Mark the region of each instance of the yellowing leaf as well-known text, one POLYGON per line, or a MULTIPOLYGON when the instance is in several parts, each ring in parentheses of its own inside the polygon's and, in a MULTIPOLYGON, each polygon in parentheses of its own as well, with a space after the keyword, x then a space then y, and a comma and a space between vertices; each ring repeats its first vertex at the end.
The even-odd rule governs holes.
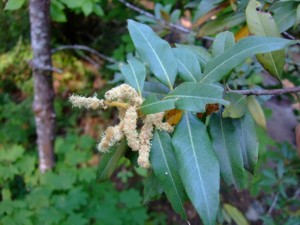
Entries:
POLYGON ((236 42, 245 37, 249 36, 249 31, 247 25, 246 25, 240 29, 235 35, 235 40, 236 42))
MULTIPOLYGON (((246 17, 248 28, 251 34, 258 36, 277 37, 281 37, 280 33, 274 20, 271 14, 260 9, 262 6, 262 4, 255 0, 250 0, 250 1, 246 9, 246 17)), ((262 65, 270 74, 279 79, 282 73, 285 61, 285 50, 277 50, 279 51, 265 53, 261 54, 257 54, 256 56, 258 60, 262 65)))
POLYGON ((167 111, 166 115, 166 119, 167 123, 171 125, 172 126, 178 124, 182 116, 183 112, 182 110, 173 109, 168 111, 167 111))
POLYGON ((235 207, 229 204, 224 204, 224 206, 223 206, 228 215, 234 220, 237 225, 248 225, 248 222, 247 221, 241 212, 235 207))
POLYGON ((256 123, 263 128, 266 129, 266 119, 263 111, 261 106, 258 102, 254 96, 249 96, 247 100, 247 105, 250 112, 256 123))

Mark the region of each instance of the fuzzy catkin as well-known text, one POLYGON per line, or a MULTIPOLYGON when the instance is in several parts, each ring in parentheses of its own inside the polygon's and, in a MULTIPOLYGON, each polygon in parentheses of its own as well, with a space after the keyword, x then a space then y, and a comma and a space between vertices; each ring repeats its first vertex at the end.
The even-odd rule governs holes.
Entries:
POLYGON ((137 123, 138 115, 135 107, 133 106, 131 107, 129 107, 125 113, 124 120, 124 124, 123 131, 127 139, 128 146, 134 151, 138 151, 140 146, 139 139, 138 140, 137 123))
POLYGON ((123 127, 123 123, 121 123, 113 127, 111 126, 107 128, 100 142, 97 147, 97 149, 101 152, 108 152, 110 147, 117 143, 118 142, 124 137, 124 133, 122 131, 123 127))
POLYGON ((89 109, 94 109, 101 108, 106 109, 107 107, 104 102, 104 100, 99 100, 96 96, 92 97, 84 97, 76 95, 71 95, 69 98, 70 101, 74 107, 79 107, 79 108, 83 107, 89 109))

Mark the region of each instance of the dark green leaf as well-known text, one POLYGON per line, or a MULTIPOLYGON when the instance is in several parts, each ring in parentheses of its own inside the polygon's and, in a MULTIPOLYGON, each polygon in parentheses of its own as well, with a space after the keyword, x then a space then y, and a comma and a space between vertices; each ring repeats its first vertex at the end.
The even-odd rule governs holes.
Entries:
POLYGON ((211 60, 206 66, 201 78, 200 77, 200 82, 207 83, 212 83, 221 80, 223 77, 225 75, 248 58, 255 54, 268 52, 278 50, 286 47, 296 42, 289 40, 280 38, 266 37, 259 37, 253 36, 251 37, 243 38, 232 47, 219 56, 211 60))
POLYGON ((169 44, 165 41, 156 35, 152 29, 146 25, 136 22, 132 20, 128 20, 128 28, 132 39, 138 53, 142 61, 146 63, 155 76, 163 83, 172 89, 177 73, 177 66, 176 59, 169 44))
POLYGON ((229 185, 234 184, 235 187, 239 189, 244 186, 244 176, 243 159, 239 141, 238 134, 234 126, 233 127, 232 119, 223 119, 220 113, 216 113, 211 116, 209 126, 210 135, 212 140, 213 147, 217 156, 220 166, 222 176, 225 182, 229 185))
POLYGON ((176 127, 172 139, 175 150, 175 154, 179 168, 179 172, 187 194, 200 216, 204 224, 205 225, 212 225, 216 223, 216 219, 219 202, 219 194, 220 176, 219 165, 211 144, 205 125, 190 113, 184 113, 184 114, 180 122, 176 127))
POLYGON ((208 12, 214 8, 220 1, 221 3, 221 0, 211 0, 207 1, 203 0, 202 2, 201 0, 199 4, 198 4, 194 18, 194 23, 198 19, 203 16, 208 12))
POLYGON ((210 84, 203 84, 199 83, 185 82, 180 85, 167 95, 165 99, 176 99, 175 103, 175 107, 178 109, 190 111, 195 112, 205 112, 205 108, 206 104, 213 104, 218 103, 226 105, 229 103, 227 101, 223 100, 222 96, 223 92, 223 88, 222 87, 210 84))
POLYGON ((118 163, 120 159, 124 153, 126 149, 126 141, 124 138, 120 143, 120 144, 111 148, 109 153, 104 153, 103 157, 100 162, 98 169, 98 176, 97 174, 98 180, 103 181, 109 179, 112 174, 117 167, 118 163))
POLYGON ((151 114, 161 112, 175 108, 174 101, 175 103, 175 99, 171 99, 161 100, 163 101, 158 100, 155 94, 154 94, 150 96, 145 100, 140 108, 141 111, 145 114, 151 114))
POLYGON ((156 197, 160 195, 163 191, 163 189, 158 180, 154 175, 153 172, 147 177, 144 182, 144 189, 143 193, 144 195, 143 204, 145 204, 152 200, 156 197))
POLYGON ((159 181, 163 188, 174 210, 179 214, 180 214, 183 219, 186 219, 186 216, 184 208, 184 199, 185 193, 183 185, 178 171, 177 164, 174 153, 174 150, 172 146, 172 140, 168 133, 159 131, 155 131, 152 143, 150 158, 151 163, 155 176, 159 181))
POLYGON ((215 57, 222 54, 228 49, 232 47, 235 43, 235 41, 234 36, 232 32, 224 31, 226 32, 219 33, 215 38, 212 47, 212 56, 215 57))
POLYGON ((233 120, 233 124, 236 130, 238 136, 241 149, 242 153, 244 166, 249 172, 254 173, 254 170, 257 162, 258 154, 258 141, 255 129, 255 126, 254 121, 249 112, 245 112, 247 113, 242 118, 235 120, 233 120))
POLYGON ((224 95, 224 99, 230 102, 230 105, 223 111, 222 116, 222 117, 226 118, 227 117, 234 118, 238 118, 242 117, 245 113, 247 108, 247 96, 235 93, 227 93, 224 95))
POLYGON ((296 12, 298 3, 296 2, 282 2, 278 8, 273 11, 274 13, 274 19, 276 23, 279 30, 279 32, 283 32, 287 30, 293 26, 296 22, 296 12))
POLYGON ((173 52, 177 60, 179 76, 185 81, 196 82, 199 80, 201 73, 201 69, 199 61, 198 63, 197 55, 195 54, 191 51, 185 48, 172 48, 173 52))
POLYGON ((138 59, 134 58, 132 58, 128 60, 128 64, 121 67, 121 71, 129 85, 133 87, 139 94, 142 94, 142 92, 146 76, 146 69, 143 63, 141 63, 138 59))

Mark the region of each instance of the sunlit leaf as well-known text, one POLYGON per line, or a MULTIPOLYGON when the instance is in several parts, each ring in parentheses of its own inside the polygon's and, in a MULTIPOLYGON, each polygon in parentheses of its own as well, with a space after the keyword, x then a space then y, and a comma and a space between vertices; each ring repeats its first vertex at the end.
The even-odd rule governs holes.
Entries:
POLYGON ((248 109, 253 117, 256 123, 263 128, 266 129, 266 120, 265 115, 263 111, 261 106, 256 99, 255 96, 249 96, 247 99, 247 103, 248 109))
POLYGON ((234 221, 237 225, 248 225, 248 223, 246 219, 243 215, 242 212, 241 212, 235 207, 229 204, 224 204, 224 206, 223 206, 225 210, 228 214, 234 221))

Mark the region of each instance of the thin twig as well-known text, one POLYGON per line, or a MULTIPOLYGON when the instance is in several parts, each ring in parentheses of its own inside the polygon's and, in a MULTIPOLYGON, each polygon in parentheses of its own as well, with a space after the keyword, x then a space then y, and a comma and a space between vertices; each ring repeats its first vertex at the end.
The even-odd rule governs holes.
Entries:
POLYGON ((296 87, 288 88, 277 89, 267 90, 258 89, 240 90, 227 90, 226 93, 236 93, 244 95, 279 95, 289 93, 296 93, 300 92, 300 86, 296 87))
POLYGON ((60 46, 51 50, 52 55, 53 54, 59 51, 70 49, 77 50, 82 50, 87 51, 99 57, 100 58, 105 60, 111 63, 118 63, 117 61, 112 58, 105 55, 101 53, 100 53, 94 49, 91 48, 87 46, 81 45, 64 45, 60 46))
MULTIPOLYGON (((125 6, 141 14, 142 15, 146 16, 159 22, 165 27, 171 28, 171 29, 179 31, 186 34, 190 34, 194 36, 196 36, 196 32, 193 31, 183 26, 165 21, 166 20, 160 19, 158 18, 154 15, 132 4, 124 0, 119 0, 119 2, 123 3, 125 6)), ((212 38, 207 36, 203 36, 202 39, 213 40, 215 40, 212 38)))
MULTIPOLYGON (((296 40, 296 38, 292 35, 287 32, 282 32, 282 35, 288 39, 292 40, 296 40)), ((300 43, 297 42, 296 45, 300 46, 300 43)))
POLYGON ((277 193, 274 198, 272 203, 267 213, 269 215, 271 215, 272 211, 273 211, 275 206, 277 202, 279 193, 277 193))

